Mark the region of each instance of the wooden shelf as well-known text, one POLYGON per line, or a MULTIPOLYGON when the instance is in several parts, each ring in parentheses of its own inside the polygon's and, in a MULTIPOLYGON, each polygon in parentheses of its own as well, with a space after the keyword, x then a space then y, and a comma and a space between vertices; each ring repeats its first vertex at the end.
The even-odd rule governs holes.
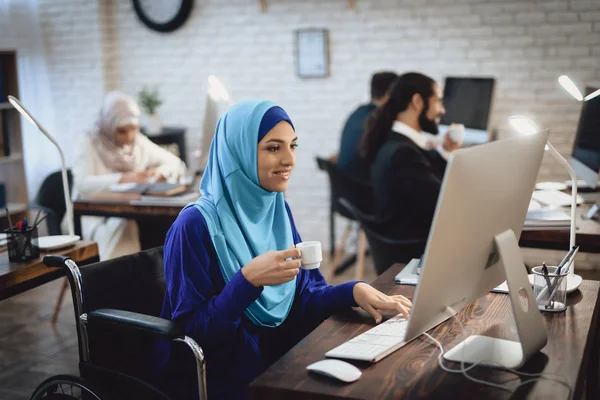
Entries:
POLYGON ((14 153, 16 154, 11 154, 10 156, 0 157, 0 165, 3 164, 18 162, 23 161, 23 155, 19 153, 14 153))

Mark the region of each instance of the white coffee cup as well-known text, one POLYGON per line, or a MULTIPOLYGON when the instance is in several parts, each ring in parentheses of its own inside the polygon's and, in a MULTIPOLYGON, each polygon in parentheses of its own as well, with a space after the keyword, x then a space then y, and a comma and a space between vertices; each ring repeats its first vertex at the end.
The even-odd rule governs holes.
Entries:
POLYGON ((295 247, 301 251, 301 267, 306 270, 314 269, 319 268, 322 260, 322 256, 321 243, 318 241, 309 241, 305 242, 299 243, 295 247))
POLYGON ((462 143, 464 139, 465 135, 465 129, 463 124, 453 124, 449 126, 448 131, 451 140, 455 142, 456 143, 462 143))

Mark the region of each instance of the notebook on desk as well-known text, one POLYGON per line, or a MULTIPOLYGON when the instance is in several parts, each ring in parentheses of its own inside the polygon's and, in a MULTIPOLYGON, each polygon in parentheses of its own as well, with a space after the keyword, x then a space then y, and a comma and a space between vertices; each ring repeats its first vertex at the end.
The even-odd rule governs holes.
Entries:
POLYGON ((108 191, 104 191, 92 194, 86 196, 86 199, 93 200, 122 201, 128 201, 141 200, 144 196, 161 197, 166 198, 182 194, 188 190, 188 186, 184 184, 160 182, 155 183, 133 184, 123 184, 111 185, 108 191))
MULTIPOLYGON (((398 284, 408 285, 412 285, 416 286, 418 284, 421 272, 422 262, 421 263, 422 258, 418 259, 412 259, 406 266, 406 267, 395 276, 395 283, 398 284)), ((499 293, 508 293, 508 287, 506 281, 491 290, 490 292, 499 293)), ((533 275, 530 275, 529 278, 533 286, 533 275)))

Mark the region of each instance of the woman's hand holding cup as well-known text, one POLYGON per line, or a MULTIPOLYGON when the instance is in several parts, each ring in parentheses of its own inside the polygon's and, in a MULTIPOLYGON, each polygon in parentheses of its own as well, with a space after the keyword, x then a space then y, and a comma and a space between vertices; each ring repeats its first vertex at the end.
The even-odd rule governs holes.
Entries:
POLYGON ((298 259, 301 254, 300 250, 293 248, 286 249, 288 250, 276 251, 270 250, 256 257, 241 269, 243 275, 253 286, 258 287, 282 284, 293 280, 298 274, 301 263, 298 259))

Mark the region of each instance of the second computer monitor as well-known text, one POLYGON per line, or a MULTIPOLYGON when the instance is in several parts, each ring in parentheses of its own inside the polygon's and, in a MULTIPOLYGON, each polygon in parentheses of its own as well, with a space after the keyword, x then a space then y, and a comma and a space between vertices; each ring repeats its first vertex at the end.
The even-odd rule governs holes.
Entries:
POLYGON ((447 311, 447 307, 458 310, 482 296, 505 280, 504 270, 498 261, 495 243, 495 236, 509 230, 513 231, 517 239, 520 235, 542 159, 549 132, 545 131, 529 136, 522 136, 455 151, 449 160, 437 205, 424 256, 422 274, 416 289, 406 335, 407 341, 430 329, 451 316, 447 311))
MULTIPOLYGON (((584 180, 586 184, 592 188, 596 188, 598 181, 600 169, 600 95, 583 103, 576 135, 574 143, 573 152, 569 162, 575 171, 579 179, 584 180)), ((588 87, 586 89, 586 96, 597 89, 588 87)))
POLYGON ((446 77, 444 87, 444 106, 446 110, 446 114, 441 118, 440 127, 440 132, 443 134, 451 123, 459 123, 465 125, 465 144, 477 144, 489 141, 488 125, 492 102, 495 82, 494 78, 455 77, 446 77))

